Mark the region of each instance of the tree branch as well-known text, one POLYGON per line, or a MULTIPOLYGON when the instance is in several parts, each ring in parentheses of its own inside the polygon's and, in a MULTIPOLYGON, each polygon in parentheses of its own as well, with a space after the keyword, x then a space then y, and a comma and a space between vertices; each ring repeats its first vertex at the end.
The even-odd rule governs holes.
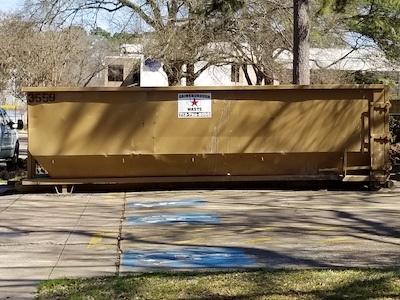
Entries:
POLYGON ((119 3, 131 9, 136 13, 150 26, 154 29, 157 29, 157 25, 155 21, 149 16, 147 15, 143 9, 139 6, 130 1, 126 0, 117 0, 119 3))
POLYGON ((156 25, 158 30, 159 29, 163 27, 163 19, 161 14, 160 9, 155 0, 147 0, 146 3, 148 3, 150 6, 153 13, 154 18, 154 22, 156 25))

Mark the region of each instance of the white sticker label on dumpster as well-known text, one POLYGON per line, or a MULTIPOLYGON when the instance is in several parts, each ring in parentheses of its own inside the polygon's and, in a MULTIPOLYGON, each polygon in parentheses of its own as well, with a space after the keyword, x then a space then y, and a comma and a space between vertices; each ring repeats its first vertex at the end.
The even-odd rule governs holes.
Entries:
POLYGON ((211 93, 178 93, 178 118, 211 118, 212 114, 212 100, 211 93))

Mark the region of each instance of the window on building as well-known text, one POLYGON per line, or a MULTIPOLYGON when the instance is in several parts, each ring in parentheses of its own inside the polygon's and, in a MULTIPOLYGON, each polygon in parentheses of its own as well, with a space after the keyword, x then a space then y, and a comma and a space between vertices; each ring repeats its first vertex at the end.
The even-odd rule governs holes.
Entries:
POLYGON ((120 81, 122 82, 124 78, 123 77, 124 69, 123 65, 109 65, 108 68, 108 81, 120 81))
POLYGON ((240 82, 240 65, 238 64, 232 64, 231 67, 231 82, 240 82))
POLYGON ((130 72, 121 85, 122 86, 140 86, 140 63, 136 65, 135 65, 130 72))

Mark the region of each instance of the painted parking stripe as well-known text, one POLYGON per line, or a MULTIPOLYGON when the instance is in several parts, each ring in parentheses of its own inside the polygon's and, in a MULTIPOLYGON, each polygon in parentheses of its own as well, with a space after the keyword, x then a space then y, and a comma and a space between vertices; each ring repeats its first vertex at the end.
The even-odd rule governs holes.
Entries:
POLYGON ((139 270, 144 268, 149 269, 155 269, 174 268, 176 269, 183 268, 250 268, 260 266, 252 258, 241 251, 233 248, 226 248, 218 247, 216 248, 204 247, 198 248, 191 248, 180 250, 154 251, 126 251, 123 256, 122 261, 122 266, 128 269, 135 269, 139 270))
POLYGON ((128 207, 131 208, 143 208, 164 207, 187 207, 200 206, 205 205, 205 202, 201 199, 185 199, 181 200, 162 201, 156 202, 134 202, 128 203, 128 207))
POLYGON ((127 217, 127 221, 128 225, 155 225, 159 224, 182 223, 194 223, 213 224, 217 224, 221 222, 216 214, 202 213, 172 213, 170 214, 150 214, 132 215, 127 217))

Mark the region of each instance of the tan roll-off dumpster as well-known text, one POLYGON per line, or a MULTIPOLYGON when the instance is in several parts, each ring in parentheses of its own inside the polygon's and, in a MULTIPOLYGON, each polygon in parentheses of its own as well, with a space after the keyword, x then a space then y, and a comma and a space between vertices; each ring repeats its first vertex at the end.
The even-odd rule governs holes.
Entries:
POLYGON ((28 177, 22 184, 66 183, 126 182, 187 181, 261 181, 294 179, 299 180, 330 180, 365 182, 382 185, 387 182, 390 170, 389 157, 389 146, 390 140, 388 118, 390 104, 387 95, 387 89, 382 85, 361 86, 284 86, 250 87, 179 87, 157 88, 25 88, 28 104, 28 146, 29 156, 28 177), (48 173, 44 178, 36 173, 36 163, 40 164, 48 173))

